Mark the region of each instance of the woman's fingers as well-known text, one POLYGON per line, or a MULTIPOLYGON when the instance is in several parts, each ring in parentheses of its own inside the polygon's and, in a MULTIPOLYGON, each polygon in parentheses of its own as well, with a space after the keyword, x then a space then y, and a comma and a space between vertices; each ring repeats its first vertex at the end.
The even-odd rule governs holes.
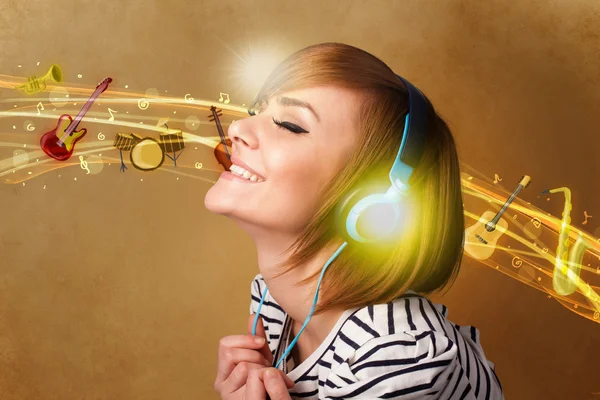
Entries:
MULTIPOLYGON (((256 336, 261 337, 265 339, 265 344, 259 349, 265 358, 270 362, 270 367, 273 363, 273 356, 268 344, 266 333, 261 316, 259 316, 256 329, 256 336)), ((255 314, 251 314, 248 321, 248 331, 251 336, 252 330, 255 314)))
POLYGON ((261 345, 254 340, 257 338, 250 335, 233 335, 222 338, 219 344, 218 355, 218 370, 216 383, 226 380, 237 364, 243 361, 256 364, 263 366, 271 366, 272 363, 264 357, 262 352, 260 351, 261 345))
POLYGON ((259 370, 266 367, 261 366, 261 365, 244 362, 241 362, 236 366, 226 380, 217 385, 215 382, 214 388, 222 397, 226 395, 234 392, 246 385, 250 375, 254 371, 259 370))
POLYGON ((283 372, 274 368, 259 368, 249 372, 248 379, 246 385, 245 398, 250 399, 265 400, 268 393, 271 400, 287 400, 291 399, 286 386, 286 382, 285 378, 292 383, 292 386, 288 388, 293 387, 293 383, 283 372))
POLYGON ((265 375, 264 379, 265 383, 265 389, 271 400, 291 400, 291 397, 286 386, 284 379, 279 371, 273 368, 270 368, 265 371, 265 375))
POLYGON ((261 400, 266 400, 266 391, 262 377, 263 373, 266 368, 262 368, 254 370, 249 373, 247 382, 246 383, 244 399, 261 400))

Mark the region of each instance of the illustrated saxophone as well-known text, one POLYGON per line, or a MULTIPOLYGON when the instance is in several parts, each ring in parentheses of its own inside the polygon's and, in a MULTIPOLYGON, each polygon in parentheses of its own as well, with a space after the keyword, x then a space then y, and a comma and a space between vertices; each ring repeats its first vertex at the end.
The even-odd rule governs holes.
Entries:
POLYGON ((569 243, 570 221, 571 223, 570 212, 572 209, 570 188, 565 187, 542 191, 542 193, 550 193, 563 192, 565 196, 565 201, 562 216, 562 223, 556 253, 555 266, 553 276, 553 287, 556 292, 561 295, 566 296, 575 292, 578 286, 582 260, 586 249, 589 247, 589 243, 586 242, 580 234, 569 259, 569 243), (569 271, 573 276, 569 278, 569 271))
POLYGON ((570 294, 568 289, 568 254, 570 223, 571 222, 570 213, 572 209, 571 200, 571 192, 569 188, 565 187, 542 191, 542 193, 552 193, 563 192, 565 196, 565 201, 562 216, 562 223, 556 253, 555 266, 553 276, 553 286, 555 291, 561 295, 566 295, 570 294))

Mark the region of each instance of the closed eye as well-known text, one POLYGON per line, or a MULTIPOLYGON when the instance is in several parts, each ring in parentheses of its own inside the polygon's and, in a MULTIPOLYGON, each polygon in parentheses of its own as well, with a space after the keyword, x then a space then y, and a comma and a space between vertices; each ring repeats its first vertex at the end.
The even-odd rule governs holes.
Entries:
POLYGON ((309 133, 309 132, 305 130, 301 127, 291 123, 284 121, 278 121, 273 118, 273 122, 279 127, 287 130, 291 132, 296 134, 309 133))
MULTIPOLYGON (((275 120, 273 117, 273 122, 280 128, 286 129, 287 130, 295 134, 308 133, 310 133, 298 125, 296 125, 285 121, 281 121, 275 120)), ((254 116, 258 114, 257 113, 254 109, 248 109, 248 113, 250 116, 254 116)))

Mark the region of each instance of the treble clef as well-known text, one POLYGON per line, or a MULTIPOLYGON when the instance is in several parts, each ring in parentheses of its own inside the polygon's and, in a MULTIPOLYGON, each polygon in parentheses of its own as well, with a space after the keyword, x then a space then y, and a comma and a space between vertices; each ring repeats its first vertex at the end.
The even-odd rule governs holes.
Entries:
POLYGON ((87 171, 87 174, 90 174, 90 171, 88 167, 87 162, 88 161, 84 160, 83 156, 79 155, 80 165, 82 169, 87 171))

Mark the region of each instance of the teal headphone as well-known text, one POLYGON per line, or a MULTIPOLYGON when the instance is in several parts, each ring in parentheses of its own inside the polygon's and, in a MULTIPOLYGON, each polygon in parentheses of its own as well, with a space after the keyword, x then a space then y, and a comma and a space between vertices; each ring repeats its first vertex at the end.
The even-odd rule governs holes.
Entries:
MULTIPOLYGON (((280 358, 275 367, 278 368, 280 364, 287 356, 310 320, 316 306, 321 282, 325 271, 330 264, 350 242, 367 243, 379 242, 394 236, 403 226, 402 205, 404 199, 408 194, 408 181, 414 169, 420 163, 424 150, 429 117, 434 114, 433 107, 424 95, 412 84, 400 76, 396 75, 403 83, 408 92, 409 100, 409 110, 405 118, 404 130, 398 153, 389 174, 391 185, 385 193, 365 194, 371 189, 364 187, 353 189, 336 207, 335 216, 338 233, 346 240, 336 251, 324 266, 319 278, 313 304, 307 318, 299 332, 280 358), (368 219, 378 215, 384 217, 385 227, 379 230, 364 229, 359 221, 363 219, 368 219)), ((269 288, 265 288, 254 319, 252 334, 256 335, 256 327, 261 308, 269 288)))

